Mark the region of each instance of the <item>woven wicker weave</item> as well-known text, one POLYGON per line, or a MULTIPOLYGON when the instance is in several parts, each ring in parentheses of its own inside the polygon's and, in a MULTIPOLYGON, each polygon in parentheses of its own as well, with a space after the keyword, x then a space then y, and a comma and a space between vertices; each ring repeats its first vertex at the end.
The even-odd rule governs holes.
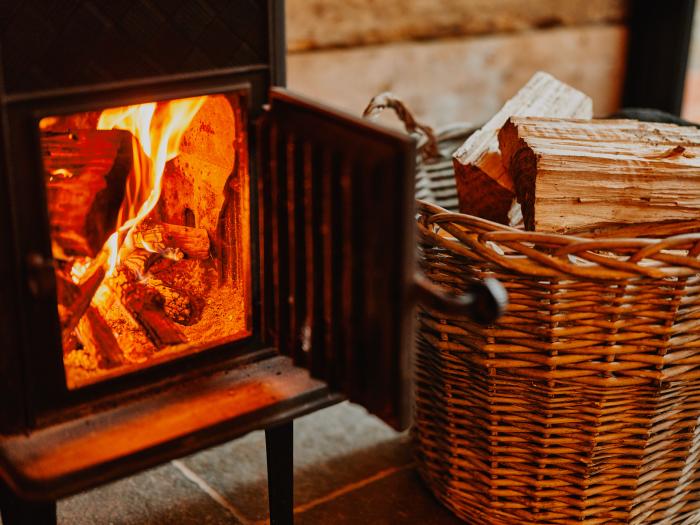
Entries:
POLYGON ((420 202, 418 224, 421 241, 423 271, 434 281, 453 291, 466 289, 469 278, 497 277, 509 291, 509 310, 497 324, 484 328, 462 319, 423 309, 419 317, 415 435, 421 473, 433 492, 459 516, 473 524, 700 524, 700 276, 700 234, 688 234, 664 239, 590 239, 519 231, 471 216, 454 213, 420 202))

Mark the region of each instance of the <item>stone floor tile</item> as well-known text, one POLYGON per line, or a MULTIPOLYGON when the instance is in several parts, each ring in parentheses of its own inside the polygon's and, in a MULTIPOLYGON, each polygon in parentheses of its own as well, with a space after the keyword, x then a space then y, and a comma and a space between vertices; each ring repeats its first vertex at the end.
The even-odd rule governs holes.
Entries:
MULTIPOLYGON (((412 461, 407 436, 396 432, 358 406, 343 402, 295 421, 295 505, 301 505, 324 496, 346 485, 368 477, 381 470, 394 466, 407 464, 412 461)), ((250 520, 262 520, 267 518, 267 484, 264 433, 256 432, 238 440, 184 459, 183 462, 229 500, 250 520)))
POLYGON ((367 524, 378 525, 464 525, 436 500, 423 484, 413 468, 402 470, 336 498, 325 502, 296 515, 295 525, 317 525, 322 524, 345 525, 367 524))
POLYGON ((234 525, 239 523, 230 512, 218 504, 193 483, 186 478, 171 463, 145 472, 60 501, 58 505, 58 525, 163 525, 167 524, 188 525, 234 525))

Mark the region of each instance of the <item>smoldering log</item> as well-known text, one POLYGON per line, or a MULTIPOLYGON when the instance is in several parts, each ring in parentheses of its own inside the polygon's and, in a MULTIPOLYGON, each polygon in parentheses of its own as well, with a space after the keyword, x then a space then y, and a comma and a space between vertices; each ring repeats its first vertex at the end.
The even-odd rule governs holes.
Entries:
POLYGON ((183 255, 195 259, 207 259, 210 255, 210 243, 207 231, 202 228, 196 228, 154 221, 146 221, 136 228, 133 235, 135 245, 174 260, 180 260, 183 255))
POLYGON ((170 286, 161 280, 151 276, 147 280, 145 277, 151 265, 160 255, 152 253, 142 248, 137 248, 129 254, 129 256, 122 263, 125 268, 131 271, 131 278, 140 280, 142 284, 154 290, 160 294, 162 299, 162 305, 164 313, 175 322, 182 324, 186 324, 190 321, 193 314, 193 309, 192 302, 188 294, 170 286))
POLYGON ((41 144, 46 184, 48 209, 53 243, 59 247, 65 256, 85 256, 94 257, 100 250, 111 233, 115 230, 117 218, 124 196, 126 181, 133 164, 131 133, 120 130, 81 130, 76 132, 41 132, 41 144))
POLYGON ((86 275, 80 283, 75 283, 66 275, 60 272, 56 272, 57 300, 59 307, 59 314, 62 330, 62 340, 64 350, 72 347, 73 332, 78 323, 88 309, 95 294, 105 277, 104 267, 98 257, 93 264, 86 275))
POLYGON ((128 312, 142 327, 155 346, 159 349, 169 345, 184 343, 187 339, 173 321, 164 314, 164 301, 162 295, 155 289, 139 279, 127 266, 121 265, 109 280, 108 284, 128 312))
POLYGON ((147 283, 150 287, 155 289, 161 296, 163 301, 163 311, 172 320, 180 324, 185 324, 189 323, 193 315, 194 308, 190 296, 184 292, 168 285, 159 279, 150 278, 147 283))
POLYGON ((103 369, 108 369, 116 367, 124 363, 123 353, 117 341, 111 328, 99 312, 95 307, 90 306, 79 321, 76 330, 78 338, 85 348, 89 348, 94 349, 98 364, 103 369))

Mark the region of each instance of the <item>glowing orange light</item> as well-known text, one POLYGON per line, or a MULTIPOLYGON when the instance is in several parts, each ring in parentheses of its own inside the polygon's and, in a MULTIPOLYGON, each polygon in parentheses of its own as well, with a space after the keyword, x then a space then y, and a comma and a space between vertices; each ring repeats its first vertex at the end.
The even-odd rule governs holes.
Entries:
POLYGON ((154 209, 161 195, 162 179, 166 162, 177 156, 181 140, 190 123, 205 101, 207 97, 203 96, 158 103, 150 103, 107 109, 102 112, 98 121, 97 130, 120 129, 131 132, 133 136, 133 171, 127 183, 124 201, 119 212, 117 229, 104 244, 108 255, 108 274, 112 273, 118 264, 133 248, 132 233, 135 227, 154 209))

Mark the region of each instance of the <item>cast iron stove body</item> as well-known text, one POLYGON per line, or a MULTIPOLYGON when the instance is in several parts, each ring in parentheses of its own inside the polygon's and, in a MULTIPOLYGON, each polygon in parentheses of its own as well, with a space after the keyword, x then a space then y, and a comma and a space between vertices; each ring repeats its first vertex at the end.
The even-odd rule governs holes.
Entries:
POLYGON ((0 289, 0 497, 5 523, 53 523, 57 499, 260 428, 273 429, 270 442, 283 452, 270 467, 272 499, 282 506, 272 517, 291 517, 291 435, 288 423, 294 418, 344 398, 356 401, 400 429, 408 422, 412 305, 418 293, 447 304, 429 284, 414 281, 413 183, 415 148, 410 138, 297 97, 276 86, 284 85, 283 5, 281 1, 146 1, 100 2, 77 0, 69 2, 6 2, 0 9, 0 289))

